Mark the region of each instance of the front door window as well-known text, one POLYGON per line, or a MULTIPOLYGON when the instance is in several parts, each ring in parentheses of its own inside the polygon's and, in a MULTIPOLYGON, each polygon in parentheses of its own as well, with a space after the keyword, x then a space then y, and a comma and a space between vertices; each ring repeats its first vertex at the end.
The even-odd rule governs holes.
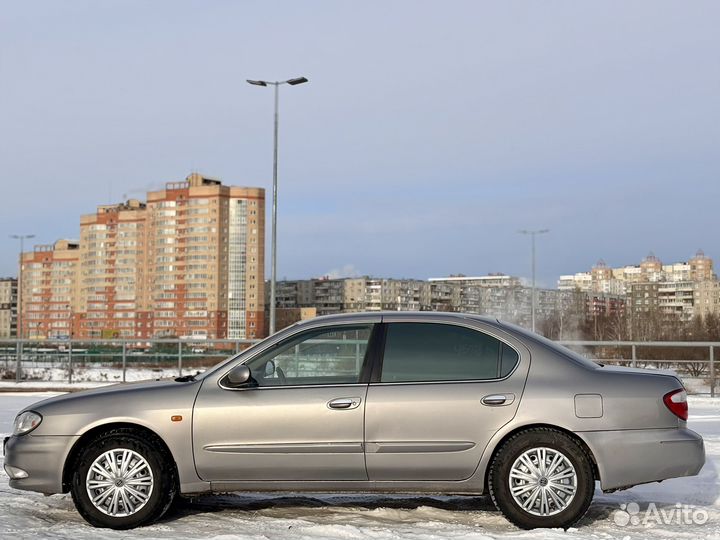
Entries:
POLYGON ((338 326, 308 331, 292 338, 247 363, 252 375, 260 387, 273 386, 288 386, 354 384, 360 382, 361 373, 373 325, 338 326))

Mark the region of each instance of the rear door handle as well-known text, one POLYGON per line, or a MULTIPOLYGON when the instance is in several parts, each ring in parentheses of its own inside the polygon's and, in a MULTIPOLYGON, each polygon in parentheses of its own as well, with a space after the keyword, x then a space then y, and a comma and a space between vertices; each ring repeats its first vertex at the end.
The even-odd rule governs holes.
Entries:
POLYGON ((484 397, 481 399, 482 404, 489 406, 503 406, 511 404, 514 400, 515 397, 514 394, 492 394, 484 397))
POLYGON ((332 409, 344 409, 344 410, 357 408, 361 402, 361 398, 357 397, 352 397, 348 398, 340 398, 334 399, 328 402, 327 406, 332 409))

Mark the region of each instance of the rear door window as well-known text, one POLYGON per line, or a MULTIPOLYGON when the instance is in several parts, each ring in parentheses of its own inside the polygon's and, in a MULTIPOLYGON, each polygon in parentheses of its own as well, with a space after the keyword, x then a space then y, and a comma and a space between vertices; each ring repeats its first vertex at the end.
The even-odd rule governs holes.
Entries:
POLYGON ((465 327, 445 324, 427 323, 388 323, 382 367, 381 382, 421 382, 444 381, 489 380, 502 378, 510 374, 519 361, 519 355, 513 348, 501 341, 485 333, 465 327))

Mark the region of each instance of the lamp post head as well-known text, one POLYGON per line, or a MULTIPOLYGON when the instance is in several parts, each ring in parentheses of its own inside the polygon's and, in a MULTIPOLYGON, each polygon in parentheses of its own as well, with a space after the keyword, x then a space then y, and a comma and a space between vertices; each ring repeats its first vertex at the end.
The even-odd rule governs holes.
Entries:
POLYGON ((290 85, 297 85, 309 82, 307 78, 303 76, 304 77, 300 77, 287 80, 286 83, 290 85))
POLYGON ((264 87, 267 87, 268 85, 272 85, 276 87, 282 84, 288 84, 293 86, 303 84, 309 82, 307 78, 303 76, 282 81, 274 81, 255 80, 247 79, 246 82, 252 85, 264 87))

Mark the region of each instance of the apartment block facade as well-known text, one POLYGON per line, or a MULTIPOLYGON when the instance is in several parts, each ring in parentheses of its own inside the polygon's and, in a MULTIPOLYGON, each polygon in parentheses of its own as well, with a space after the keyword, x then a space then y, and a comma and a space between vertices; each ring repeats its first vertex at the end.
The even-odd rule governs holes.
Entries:
POLYGON ((680 262, 669 264, 663 264, 660 259, 651 253, 638 265, 631 265, 613 268, 601 260, 589 271, 560 276, 558 283, 558 289, 621 295, 630 295, 632 286, 638 283, 673 282, 695 282, 712 281, 717 279, 714 270, 713 260, 705 255, 701 249, 694 256, 686 262, 680 262))
POLYGON ((711 281, 708 280, 695 283, 694 290, 694 315, 704 317, 710 314, 720 314, 720 282, 716 280, 711 281))
POLYGON ((148 221, 146 205, 137 200, 130 200, 125 203, 99 206, 94 214, 83 215, 80 219, 80 259, 78 279, 78 305, 75 325, 77 329, 73 336, 77 338, 143 338, 152 337, 151 329, 148 325, 148 310, 146 289, 148 221))
POLYGON ((236 339, 262 337, 264 333, 264 253, 265 200, 263 188, 225 186, 218 180, 191 173, 184 182, 167 183, 165 190, 148 193, 147 205, 149 229, 147 243, 147 297, 154 336, 168 335, 236 339))
POLYGON ((720 300, 717 277, 714 272, 713 261, 700 250, 686 262, 663 264, 652 252, 638 265, 612 268, 601 261, 589 271, 561 276, 558 282, 558 289, 568 291, 580 291, 590 294, 599 294, 626 297, 629 308, 633 314, 640 316, 655 312, 659 314, 677 317, 681 320, 689 320, 695 316, 720 312, 720 300))
MULTIPOLYGON (((277 284, 278 308, 283 309, 315 307, 319 316, 343 312, 380 311, 443 311, 473 313, 494 317, 524 325, 530 325, 532 304, 532 289, 522 284, 519 278, 501 274, 480 277, 452 276, 445 278, 432 278, 428 280, 357 277, 337 279, 325 279, 282 281, 277 284)), ((547 317, 573 302, 574 292, 551 289, 537 289, 537 314, 539 318, 547 317)), ((620 309, 617 303, 612 303, 603 295, 594 295, 594 300, 584 299, 583 306, 587 305, 587 309, 603 310, 620 309)))
POLYGON ((431 294, 431 287, 429 283, 422 280, 361 277, 345 279, 345 292, 343 306, 343 311, 348 312, 379 311, 420 311, 429 309, 431 294))
POLYGON ((77 329, 78 301, 78 283, 80 256, 79 242, 64 239, 48 245, 35 245, 33 252, 22 253, 22 270, 20 286, 22 289, 21 310, 22 337, 29 339, 62 339, 72 337, 77 329))
POLYGON ((7 338, 16 337, 17 333, 17 279, 8 277, 10 278, 0 278, 0 338, 7 338))
MULTIPOLYGON (((364 277, 340 278, 336 279, 327 278, 281 281, 277 283, 276 300, 278 309, 311 307, 316 308, 317 315, 326 315, 344 312, 415 310, 429 310, 431 301, 430 296, 431 284, 423 280, 376 278, 366 276, 364 277)), ((266 303, 269 304, 268 285, 266 285, 266 303)))
POLYGON ((164 189, 147 193, 147 202, 131 200, 118 204, 98 206, 96 213, 80 216, 80 241, 70 245, 39 246, 31 253, 23 254, 23 290, 32 293, 22 307, 24 321, 34 331, 25 335, 38 339, 71 337, 144 339, 161 337, 250 339, 264 336, 264 237, 265 201, 263 188, 226 186, 219 180, 192 173, 184 181, 167 183, 164 189), (45 265, 58 265, 67 269, 68 290, 62 301, 44 301, 49 293, 33 293, 46 279, 35 274, 45 270, 45 265), (68 326, 47 327, 51 306, 67 305, 68 326), (70 248, 74 257, 73 265, 66 265, 65 254, 70 248), (39 317, 40 326, 30 322, 39 317))

